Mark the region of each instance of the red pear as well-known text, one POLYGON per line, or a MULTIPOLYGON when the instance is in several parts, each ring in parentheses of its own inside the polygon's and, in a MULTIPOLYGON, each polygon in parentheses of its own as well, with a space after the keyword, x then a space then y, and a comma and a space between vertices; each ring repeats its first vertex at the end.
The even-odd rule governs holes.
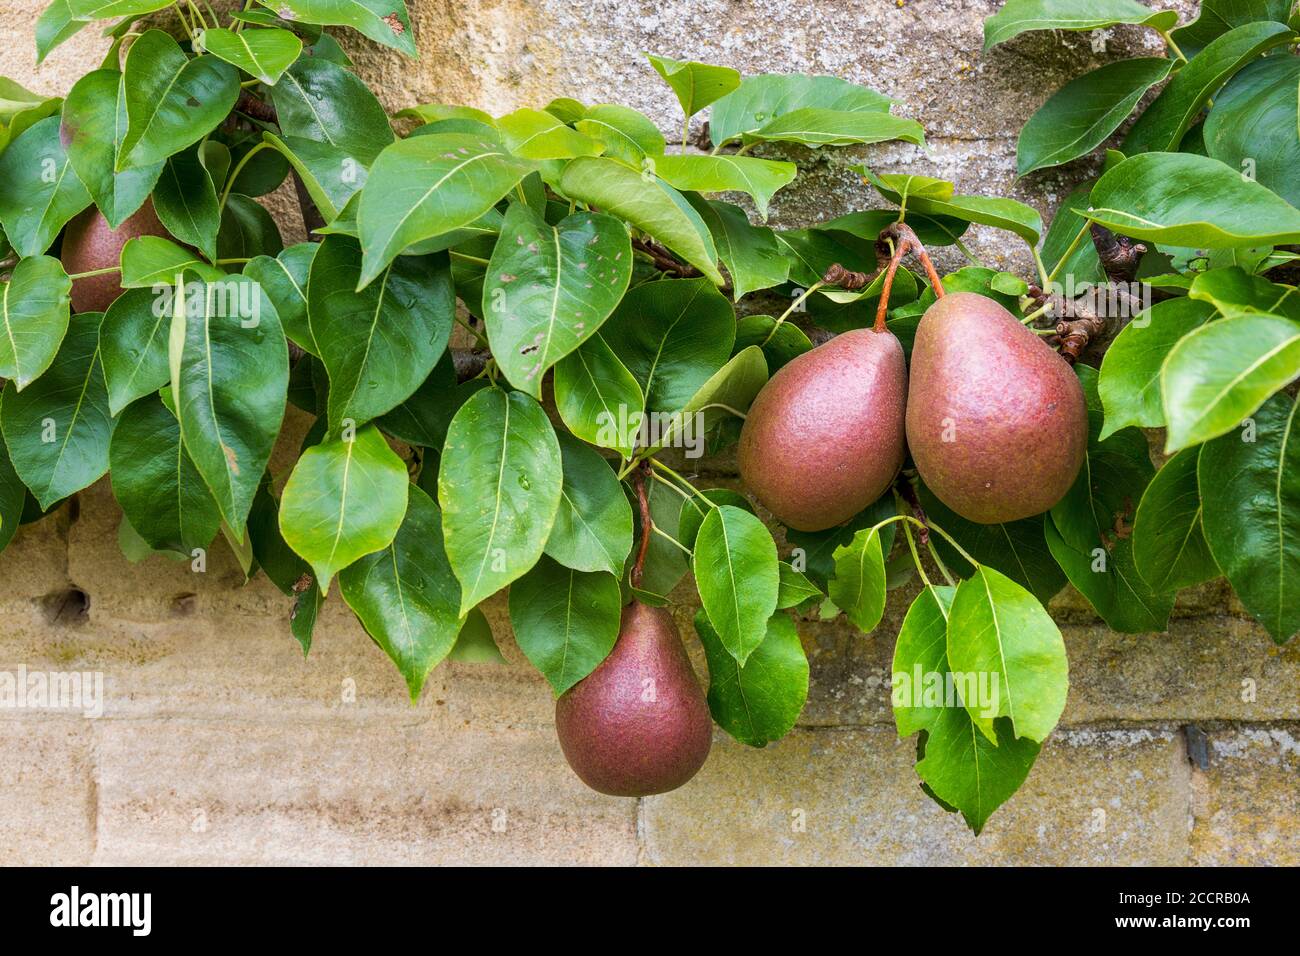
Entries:
POLYGON ((1088 419, 1084 393, 1075 372, 1060 355, 998 303, 976 293, 956 292, 941 298, 928 309, 920 321, 913 346, 906 420, 907 442, 921 479, 946 506, 970 521, 987 524, 1013 521, 1049 511, 1071 488, 1087 451, 1088 419))
MULTIPOLYGON (((72 219, 65 228, 61 250, 61 260, 68 275, 119 266, 121 250, 129 239, 146 235, 165 237, 169 235, 157 216, 151 200, 147 200, 114 231, 96 207, 92 205, 72 219)), ((103 311, 122 293, 119 274, 115 272, 74 280, 71 292, 72 307, 76 312, 103 311)))
POLYGON ((785 364, 760 392, 750 408, 739 440, 738 461, 741 478, 762 504, 788 527, 805 531, 823 530, 845 522, 881 496, 891 485, 905 459, 904 422, 907 381, 904 351, 891 332, 860 329, 844 333, 785 364))
POLYGON ((559 697, 556 707, 556 730, 563 753, 575 773, 593 790, 615 796, 643 796, 671 791, 687 782, 702 766, 711 747, 712 725, 709 708, 671 617, 665 610, 634 601, 624 608, 619 636, 611 653, 592 673, 559 697))

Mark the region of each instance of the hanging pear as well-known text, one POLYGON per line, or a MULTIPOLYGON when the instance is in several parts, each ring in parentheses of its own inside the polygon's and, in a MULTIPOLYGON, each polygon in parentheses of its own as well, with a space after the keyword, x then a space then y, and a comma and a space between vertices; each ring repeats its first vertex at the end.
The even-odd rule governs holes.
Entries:
POLYGON ((612 652, 592 673, 562 695, 556 703, 556 730, 562 750, 573 771, 592 789, 612 796, 643 796, 671 791, 689 781, 704 763, 712 743, 712 722, 708 706, 671 616, 665 610, 634 601, 624 608, 619 634, 612 652))
MULTIPOLYGON (((142 236, 168 237, 168 233, 156 214, 151 200, 147 200, 115 230, 93 204, 71 220, 64 231, 60 257, 68 275, 118 267, 122 249, 129 240, 142 236)), ((70 303, 76 312, 103 311, 122 293, 120 273, 111 272, 73 280, 70 303)))
POLYGON ((922 481, 947 507, 970 521, 987 524, 1013 521, 1046 512, 1069 491, 1085 458, 1088 438, 1088 415, 1082 387, 1071 366, 1038 336, 992 299, 970 292, 954 292, 933 303, 920 320, 912 351, 905 426, 908 446, 922 481))
POLYGON ((846 332, 788 362, 768 382, 750 407, 739 441, 738 462, 741 479, 760 502, 788 527, 803 531, 818 531, 838 525, 857 514, 887 491, 905 460, 904 422, 907 381, 904 352, 897 338, 880 323, 878 329, 859 329, 846 332))

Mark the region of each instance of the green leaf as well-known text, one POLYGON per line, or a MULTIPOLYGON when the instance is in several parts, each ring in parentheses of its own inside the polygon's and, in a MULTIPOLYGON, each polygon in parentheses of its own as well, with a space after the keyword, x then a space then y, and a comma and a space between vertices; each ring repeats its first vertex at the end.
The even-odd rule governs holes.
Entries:
POLYGON ((0 225, 13 248, 21 257, 39 256, 46 251, 67 222, 92 203, 91 196, 72 169, 60 140, 60 118, 51 116, 34 124, 10 143, 0 156, 0 225))
POLYGON ((753 513, 728 505, 711 508, 697 533, 692 565, 702 605, 728 654, 742 665, 765 639, 768 619, 775 613, 779 587, 779 572, 776 548, 769 531, 753 513))
POLYGON ((768 381, 768 370, 761 349, 752 345, 740 351, 702 385, 683 408, 680 417, 672 419, 660 427, 658 439, 649 441, 649 449, 679 445, 687 447, 687 457, 699 457, 703 452, 701 441, 720 422, 744 416, 758 393, 768 381))
POLYGON ((1106 172, 1094 187, 1086 217, 1130 237, 1164 244, 1213 249, 1255 245, 1273 245, 1300 242, 1300 212, 1263 186, 1244 179, 1238 171, 1214 159, 1193 154, 1152 152, 1130 157, 1106 172))
MULTIPOLYGON (((138 399, 156 392, 169 383, 169 335, 172 314, 165 308, 166 300, 149 289, 138 288, 127 290, 112 303, 104 315, 99 331, 101 360, 106 382, 110 412, 116 416, 138 399)), ((149 537, 134 519, 132 525, 149 541, 149 537)), ((176 549, 187 553, 190 549, 176 549)))
POLYGON ((1156 590, 1176 589, 1195 585, 1218 577, 1220 572, 1208 549, 1202 530, 1202 502, 1197 479, 1197 466, 1200 449, 1185 449, 1174 456, 1160 469, 1147 487, 1137 508, 1132 535, 1133 558, 1140 575, 1156 590))
POLYGON ((996 745, 978 732, 960 700, 948 701, 946 694, 950 680, 957 685, 948 663, 946 636, 949 608, 956 589, 946 587, 926 587, 913 602, 900 630, 893 662, 893 710, 900 738, 921 731, 916 769, 928 793, 946 808, 960 811, 970 828, 978 835, 993 811, 1010 797, 1024 781, 1038 753, 1039 744, 1027 737, 1015 738, 1007 718, 995 719, 996 745))
POLYGON ((208 264, 190 251, 165 238, 154 236, 140 236, 127 241, 123 247, 120 259, 122 289, 151 288, 158 284, 171 284, 184 271, 192 271, 209 281, 219 280, 226 275, 224 271, 208 264))
POLYGON ((6 77, 0 77, 0 153, 24 132, 44 119, 59 113, 64 101, 58 97, 47 97, 30 91, 6 77))
MULTIPOLYGON (((808 532, 786 529, 786 539, 793 546, 790 559, 793 567, 807 573, 808 577, 820 586, 828 587, 829 580, 835 573, 835 552, 842 546, 850 546, 856 533, 897 514, 897 508, 892 495, 885 495, 844 524, 824 531, 808 532)), ((879 530, 882 555, 891 551, 896 527, 892 522, 879 530)))
POLYGON ((1111 135, 1130 114, 1147 90, 1164 79, 1170 72, 1174 61, 1167 58, 1146 57, 1115 61, 1104 65, 1071 81, 1051 96, 1023 127, 1017 145, 1017 173, 1022 176, 1039 169, 1063 164, 1091 152, 1111 135))
POLYGON ((1041 743, 1057 724, 1064 707, 1068 689, 1068 663, 1061 633, 1041 604, 1027 590, 993 569, 979 565, 972 577, 960 583, 953 598, 948 623, 948 660, 954 672, 975 675, 988 674, 997 675, 996 700, 963 701, 971 720, 991 742, 998 743, 993 718, 1003 716, 1010 718, 1014 734, 1041 743))
POLYGON ((794 180, 798 170, 794 163, 760 159, 752 157, 722 154, 718 155, 666 155, 654 159, 654 171, 666 182, 677 189, 699 192, 714 192, 737 191, 746 193, 753 198, 760 216, 766 219, 771 196, 794 180))
POLYGON ((458 385, 450 353, 445 353, 434 370, 410 398, 377 420, 377 425, 387 434, 424 449, 422 480, 429 475, 436 476, 437 466, 451 420, 456 412, 475 392, 490 385, 486 379, 474 379, 458 385))
POLYGON ((121 171, 155 164, 201 139, 226 118, 238 98, 239 78, 237 71, 227 63, 210 56, 188 57, 175 40, 161 30, 151 29, 133 41, 126 58, 122 77, 128 124, 119 146, 115 169, 121 171))
POLYGON ((302 582, 304 577, 314 582, 309 565, 285 542, 279 526, 279 505, 271 490, 271 477, 268 473, 260 484, 247 525, 248 538, 255 560, 275 586, 286 596, 298 597, 303 589, 302 582))
POLYGON ((364 186, 368 176, 368 169, 342 149, 327 143, 300 137, 279 137, 268 131, 263 131, 263 140, 285 158, 302 180, 311 199, 327 222, 334 223, 353 196, 364 186))
POLYGON ((789 276, 790 264, 773 230, 765 226, 755 226, 750 223, 743 209, 730 203, 688 195, 688 200, 709 229, 720 259, 726 267, 731 279, 733 300, 737 301, 749 293, 783 284, 789 276))
POLYGON ((301 154, 305 152, 297 140, 309 140, 333 150, 338 159, 338 175, 359 174, 362 170, 348 167, 370 167, 382 150, 395 140, 386 112, 376 97, 359 77, 335 63, 316 57, 302 57, 293 64, 271 91, 283 140, 301 154))
POLYGON ((833 76, 763 74, 745 78, 737 89, 715 103, 710 118, 710 136, 716 146, 738 139, 745 139, 794 110, 811 109, 843 113, 866 112, 887 114, 893 101, 871 89, 850 83, 833 76))
POLYGON ((717 268, 717 251, 707 227, 696 211, 678 191, 657 177, 653 178, 612 159, 585 157, 571 161, 560 176, 559 187, 566 195, 624 219, 677 253, 716 285, 722 285, 722 278, 717 268))
MULTIPOLYGON (((915 177, 896 175, 879 176, 863 168, 864 176, 886 200, 901 205, 906 193, 906 211, 957 219, 991 226, 1015 233, 1036 247, 1042 231, 1041 215, 1035 209, 1013 199, 979 196, 944 195, 945 190, 913 189, 915 177)), ((940 181, 930 181, 938 186, 940 181)))
POLYGON ((600 104, 587 109, 574 124, 579 132, 604 145, 604 156, 640 169, 646 156, 663 156, 666 145, 664 136, 649 118, 635 110, 617 104, 600 104))
POLYGON ((810 600, 824 598, 823 592, 802 573, 796 570, 785 561, 779 563, 779 576, 780 574, 777 608, 782 609, 799 606, 810 600))
POLYGON ((1089 413, 1089 452, 1072 488, 1052 510, 1045 528, 1049 548, 1066 575, 1112 629, 1126 633, 1165 631, 1174 600, 1174 591, 1153 589, 1138 573, 1133 557, 1131 538, 1121 532, 1122 525, 1131 523, 1134 506, 1153 475, 1145 437, 1136 429, 1124 428, 1103 441, 1098 439, 1102 418, 1095 371, 1081 365, 1075 367, 1085 391, 1089 413))
MULTIPOLYGON (((947 644, 948 615, 956 589, 952 586, 925 586, 912 602, 900 628, 895 646, 892 667, 892 685, 894 689, 892 708, 898 735, 902 739, 922 730, 932 730, 941 720, 947 701, 943 698, 927 701, 923 692, 925 675, 936 674, 942 677, 948 675, 947 644)), ((955 709, 963 709, 959 702, 955 709)))
POLYGON ((328 26, 348 26, 380 44, 394 48, 412 57, 418 57, 405 0, 258 0, 265 6, 275 11, 286 20, 328 26))
POLYGON ((591 673, 613 649, 619 634, 622 599, 617 576, 604 572, 589 573, 564 567, 544 555, 533 568, 512 584, 509 595, 510 620, 519 648, 547 679, 557 697, 591 673))
POLYGON ((1206 149, 1209 156, 1237 169, 1250 173, 1257 182, 1275 192, 1293 206, 1300 206, 1300 178, 1294 174, 1300 166, 1300 136, 1297 132, 1297 117, 1300 113, 1300 57, 1280 55, 1267 57, 1246 66, 1218 93, 1203 126, 1206 149))
MULTIPOLYGON (((1044 530, 1045 518, 1038 516, 1008 523, 978 524, 968 521, 947 508, 922 484, 917 491, 928 518, 951 535, 978 562, 999 571, 1030 592, 1044 604, 1057 594, 1066 583, 1066 578, 1048 548, 1044 530)), ((931 540, 940 552, 945 563, 956 574, 964 578, 973 574, 974 569, 941 535, 931 534, 931 540)))
POLYGON ((1160 376, 1160 370, 1171 349, 1185 336, 1214 317, 1214 308, 1184 296, 1159 302, 1139 315, 1122 330, 1109 347, 1103 360, 1098 381, 1099 394, 1105 410, 1105 423, 1100 436, 1103 440, 1126 426, 1157 427, 1165 425, 1160 376))
POLYGON ((280 427, 284 412, 288 379, 288 358, 286 342, 275 310, 266 294, 247 276, 234 276, 208 283, 187 271, 184 296, 173 294, 169 342, 171 386, 185 447, 219 504, 224 519, 239 539, 280 427))
POLYGON ((428 495, 417 487, 409 487, 405 515, 391 542, 381 550, 362 557, 339 573, 340 593, 381 649, 393 660, 406 681, 412 702, 418 698, 431 670, 447 656, 457 641, 462 621, 458 603, 459 586, 447 559, 442 541, 441 512, 428 495))
POLYGON ((337 434, 349 419, 359 426, 389 411, 408 398, 427 377, 446 348, 453 323, 455 304, 448 259, 444 253, 430 257, 401 257, 392 262, 373 283, 356 292, 363 259, 357 243, 348 237, 334 235, 326 237, 312 259, 307 291, 310 334, 329 376, 328 419, 332 434, 337 434))
POLYGON ((453 662, 474 664, 482 663, 505 664, 505 659, 496 644, 489 623, 481 610, 474 608, 465 619, 454 646, 446 658, 453 662))
MULTIPOLYGON (((897 210, 883 209, 869 209, 849 213, 821 223, 816 231, 832 233, 843 232, 867 241, 870 245, 862 248, 869 249, 874 257, 874 244, 880 232, 898 218, 897 210)), ((930 216, 908 213, 907 221, 925 245, 954 245, 969 227, 969 223, 956 218, 930 216)), ((929 192, 924 187, 918 188, 917 183, 928 177, 909 176, 898 178, 911 185, 900 185, 904 194, 929 192)), ((935 191, 933 198, 952 198, 952 183, 939 180, 928 180, 935 184, 942 184, 943 189, 935 191)), ((852 170, 865 178, 865 167, 851 166, 852 170)))
POLYGON ((4 334, 0 336, 0 378, 13 380, 15 390, 21 391, 43 374, 55 358, 69 325, 71 284, 59 260, 42 254, 19 259, 0 294, 0 324, 4 334))
POLYGON ((704 519, 712 509, 712 505, 730 505, 753 513, 753 507, 744 495, 726 488, 709 488, 681 501, 679 517, 674 537, 686 548, 693 550, 698 533, 704 519))
POLYGON ((1043 239, 1041 257, 1049 273, 1055 270, 1056 280, 1066 289, 1072 281, 1076 290, 1086 285, 1099 285, 1107 280, 1099 260, 1095 245, 1087 236, 1077 244, 1064 265, 1059 265, 1079 233, 1089 222, 1075 210, 1086 207, 1094 183, 1084 182, 1071 191, 1061 203, 1043 239))
POLYGON ((695 628, 705 650, 709 671, 708 704, 714 720, 735 739, 750 746, 761 747, 784 736, 793 728, 806 702, 809 680, 809 665, 794 624, 786 615, 778 614, 767 620, 764 637, 742 665, 731 655, 702 608, 695 616, 695 628))
POLYGON ((517 157, 532 160, 568 159, 580 156, 597 156, 604 150, 601 143, 567 126, 552 114, 541 110, 523 108, 498 118, 496 124, 508 149, 517 157))
POLYGON ((523 393, 486 388, 473 395, 457 412, 449 428, 438 477, 438 498, 443 510, 443 523, 449 558, 463 589, 461 609, 463 613, 523 574, 536 563, 551 532, 562 496, 563 478, 561 453, 553 428, 540 405, 523 393))
POLYGON ((646 53, 647 58, 653 67, 672 89, 687 119, 741 85, 741 74, 735 69, 692 61, 685 62, 646 53))
POLYGON ((759 346, 763 354, 768 370, 774 373, 798 355, 811 350, 813 346, 806 333, 796 325, 787 321, 777 326, 775 317, 763 315, 752 315, 741 318, 737 324, 735 349, 739 351, 751 346, 759 346))
POLYGON ((232 193, 228 196, 217 237, 217 255, 223 259, 250 259, 260 255, 277 256, 284 248, 277 224, 265 207, 251 198, 232 193))
POLYGON ((863 633, 869 633, 878 625, 883 614, 886 595, 886 581, 880 529, 874 527, 859 529, 848 544, 836 547, 834 551, 834 576, 830 578, 828 592, 831 599, 863 633))
POLYGON ((390 262, 408 246, 471 223, 491 208, 532 169, 531 164, 510 156, 502 146, 471 134, 443 133, 401 140, 386 148, 375 161, 360 200, 358 223, 363 254, 362 287, 377 277, 390 262))
POLYGON ((37 54, 37 67, 41 64, 50 52, 79 31, 90 22, 89 18, 74 17, 71 11, 69 0, 54 0, 45 9, 36 22, 35 35, 37 54))
POLYGON ((186 149, 168 158, 162 168, 153 197, 154 208, 160 221, 176 239, 199 250, 211 262, 215 262, 217 255, 217 241, 221 223, 220 209, 214 184, 196 149, 186 149))
POLYGON ((1198 469, 1201 486, 1209 492, 1204 498, 1202 519, 1205 539, 1214 558, 1242 602, 1280 645, 1300 630, 1300 421, 1296 415, 1296 404, 1286 395, 1274 395, 1255 413, 1252 427, 1216 439, 1202 447, 1198 469))
POLYGON ((1122 151, 1129 156, 1150 151, 1174 151, 1206 103, 1238 70, 1270 49, 1291 42, 1296 36, 1285 25, 1273 22, 1254 22, 1235 28, 1212 41, 1177 72, 1155 100, 1142 114, 1123 140, 1122 151))
MULTIPOLYGON (((284 540, 313 567, 322 592, 327 592, 333 575, 366 555, 385 549, 393 542, 407 510, 410 488, 405 465, 374 426, 360 428, 352 439, 327 440, 308 448, 297 462, 283 491, 279 519, 284 540)), ((427 535, 427 526, 418 514, 413 533, 427 535)))
POLYGON ((630 458, 635 445, 645 401, 641 386, 599 333, 555 366, 554 389, 556 407, 565 425, 578 437, 589 443, 617 450, 626 458, 630 458))
POLYGON ((157 11, 171 5, 167 0, 68 0, 68 9, 73 16, 89 20, 97 20, 121 17, 136 17, 157 11))
POLYGON ((1178 23, 1177 11, 1155 11, 1133 0, 1090 0, 1085 5, 1072 0, 1009 0, 998 12, 984 21, 984 51, 1027 31, 1038 30, 1063 30, 1080 31, 1104 28, 1119 24, 1140 24, 1165 32, 1178 23))
POLYGON ((1258 20, 1271 20, 1285 23, 1294 0, 1202 0, 1198 17, 1194 22, 1173 31, 1172 36, 1186 57, 1193 57, 1213 40, 1235 27, 1258 20))
POLYGON ((114 167, 117 150, 126 132, 127 118, 123 76, 115 70, 97 70, 83 75, 71 89, 63 105, 62 128, 67 144, 68 161, 111 227, 115 229, 142 205, 156 184, 162 169, 161 162, 115 174, 114 167))
POLYGON ((1162 400, 1168 425, 1167 451, 1173 451, 1228 433, 1263 403, 1275 391, 1300 376, 1300 324, 1277 316, 1246 315, 1207 324, 1182 338, 1170 352, 1161 371, 1162 400))
POLYGON ((759 129, 745 134, 744 140, 755 142, 792 142, 814 147, 868 144, 892 140, 901 140, 924 146, 924 129, 917 121, 883 112, 869 111, 850 112, 812 108, 801 108, 786 113, 759 129))
POLYGON ((52 366, 38 379, 21 392, 9 385, 0 394, 0 425, 13 467, 44 510, 99 479, 108 469, 111 422, 98 347, 98 328, 102 315, 92 312, 73 315, 52 366))
POLYGON ((1260 313, 1275 313, 1300 322, 1300 291, 1296 287, 1273 283, 1260 276, 1250 274, 1237 265, 1195 274, 1186 292, 1190 299, 1207 302, 1227 318, 1260 313))
POLYGON ((311 264, 319 247, 317 243, 303 242, 287 248, 275 257, 257 256, 244 265, 243 273, 261 285, 273 304, 285 332, 294 343, 313 355, 318 355, 319 349, 312 335, 308 317, 308 303, 307 290, 311 264))
POLYGON ((735 323, 732 305, 705 279, 655 281, 631 289, 601 330, 601 336, 635 378, 645 397, 645 411, 671 412, 683 409, 710 377, 727 362, 734 339, 735 323))
POLYGON ((621 576, 633 542, 632 512, 619 481, 607 461, 591 447, 563 432, 558 437, 562 455, 563 483, 560 504, 553 527, 545 545, 545 553, 566 567, 585 572, 607 571, 616 578, 621 576))
POLYGON ((558 118, 563 122, 573 124, 584 117, 588 108, 581 102, 569 97, 556 97, 546 105, 545 110, 558 118))
POLYGON ((244 29, 237 32, 231 29, 214 27, 202 30, 200 44, 202 49, 270 86, 274 86, 285 72, 298 58, 302 50, 302 41, 287 29, 244 29))
POLYGON ((109 451, 113 492, 132 528, 154 549, 190 555, 196 549, 207 549, 221 527, 221 515, 215 501, 183 447, 179 425, 174 415, 155 394, 137 401, 120 414, 113 429, 109 451))
MULTIPOLYGON (((776 233, 777 241, 783 246, 789 265, 789 280, 797 285, 807 288, 820 281, 829 265, 838 262, 846 268, 856 268, 860 271, 869 271, 875 262, 874 240, 865 240, 850 233, 817 229, 786 230, 776 233)), ((907 279, 906 270, 899 270, 895 280, 895 290, 907 279)), ((883 282, 883 277, 876 277, 881 281, 872 283, 878 288, 883 282)), ((896 296, 900 300, 905 297, 900 289, 896 296)), ((862 294, 846 293, 856 298, 862 294)))
POLYGON ((325 599, 318 582, 312 580, 305 590, 297 596, 290 617, 291 632, 298 641, 305 656, 310 650, 314 628, 325 599))
POLYGON ((2 433, 0 433, 0 553, 11 542, 20 525, 26 499, 28 492, 13 467, 7 447, 2 433))
POLYGON ((483 307, 487 332, 498 366, 512 385, 540 400, 545 371, 596 333, 623 297, 632 275, 632 249, 626 228, 618 219, 600 213, 576 212, 552 226, 521 201, 510 204, 484 280, 483 307))

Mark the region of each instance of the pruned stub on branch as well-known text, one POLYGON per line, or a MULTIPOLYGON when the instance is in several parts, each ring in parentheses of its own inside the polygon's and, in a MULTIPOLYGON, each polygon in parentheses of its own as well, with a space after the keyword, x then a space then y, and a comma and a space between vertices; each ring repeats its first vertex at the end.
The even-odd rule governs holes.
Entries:
POLYGON ((1046 308, 1055 322, 1056 335, 1051 340, 1066 360, 1072 364, 1082 358, 1091 345, 1093 353, 1099 353, 1116 336, 1124 324, 1143 309, 1142 302, 1131 292, 1146 246, 1128 237, 1118 235, 1094 222, 1090 228, 1090 234, 1108 283, 1105 299, 1109 306, 1103 311, 1096 308, 1101 296, 1094 294, 1072 299, 1030 283, 1028 294, 1035 308, 1046 308))

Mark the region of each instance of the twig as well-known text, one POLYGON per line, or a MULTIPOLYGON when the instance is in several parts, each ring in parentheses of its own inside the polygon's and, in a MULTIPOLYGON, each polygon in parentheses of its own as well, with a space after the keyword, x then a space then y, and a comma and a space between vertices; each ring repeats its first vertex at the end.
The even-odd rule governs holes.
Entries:
POLYGON ((648 462, 642 462, 641 466, 634 472, 633 478, 638 500, 642 532, 638 554, 630 574, 630 582, 633 588, 640 588, 651 534, 654 526, 651 518, 644 474, 651 468, 648 462))
POLYGON ((644 253, 649 256, 660 271, 672 273, 685 278, 698 277, 701 273, 694 267, 675 258, 669 251, 652 240, 640 238, 632 239, 633 248, 644 253))

